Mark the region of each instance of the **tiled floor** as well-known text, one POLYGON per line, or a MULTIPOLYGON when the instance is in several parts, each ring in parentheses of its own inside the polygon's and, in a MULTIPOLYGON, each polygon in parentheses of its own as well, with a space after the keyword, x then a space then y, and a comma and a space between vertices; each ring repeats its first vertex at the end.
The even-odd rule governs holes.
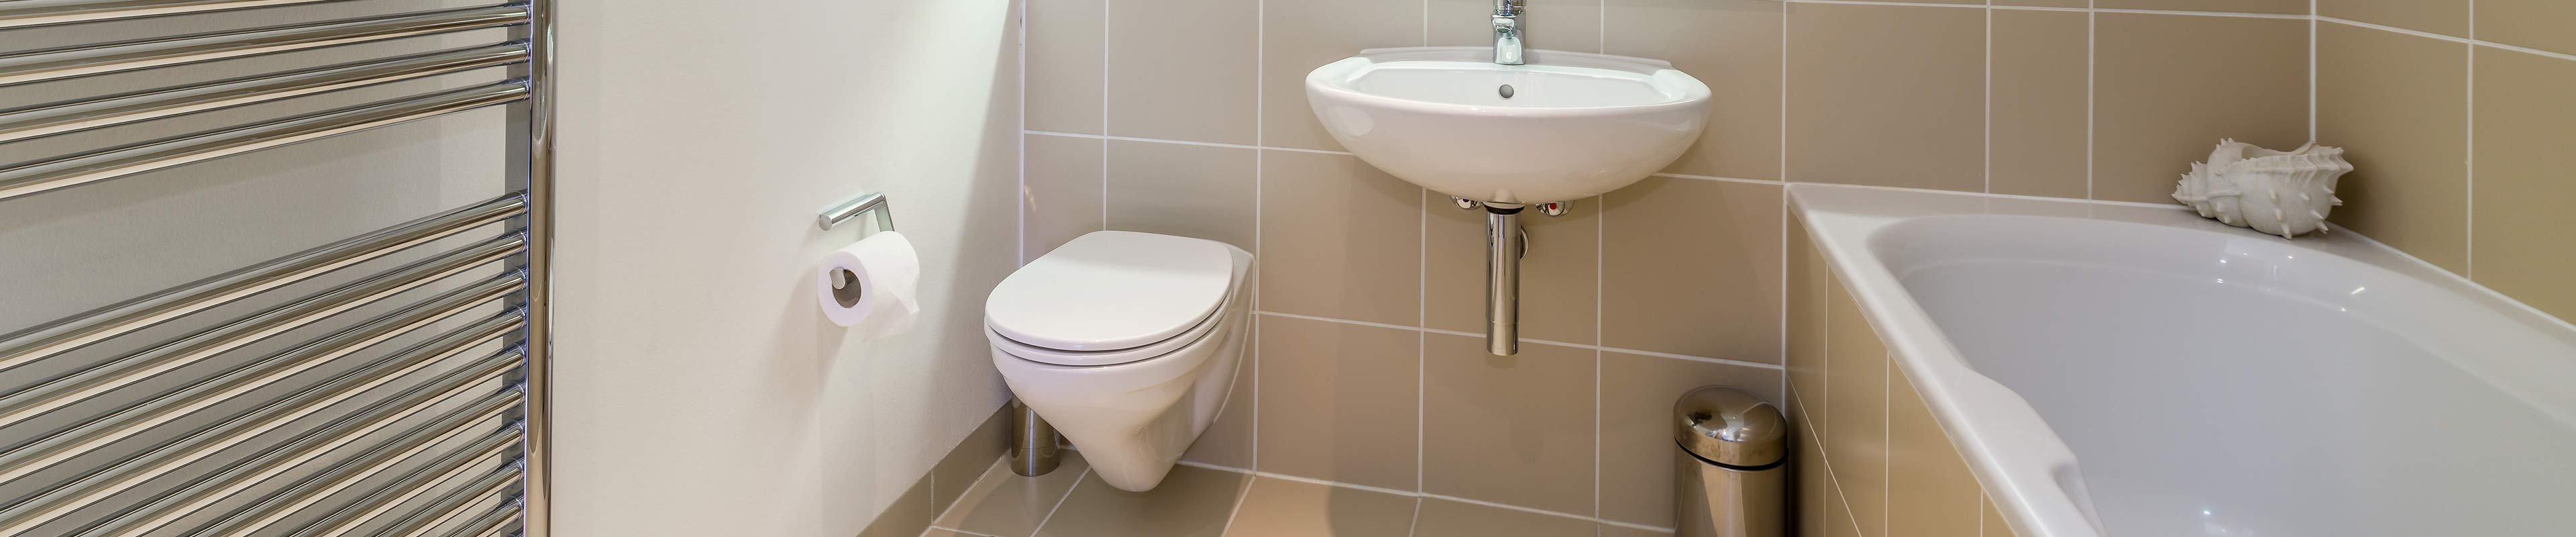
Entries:
POLYGON ((1143 494, 1118 491, 1091 474, 1078 452, 1068 452, 1062 465, 1053 473, 1033 478, 1017 476, 997 463, 924 533, 924 537, 1628 537, 1660 537, 1669 533, 1596 523, 1595 521, 1446 500, 1319 484, 1195 466, 1177 466, 1160 486, 1143 494))

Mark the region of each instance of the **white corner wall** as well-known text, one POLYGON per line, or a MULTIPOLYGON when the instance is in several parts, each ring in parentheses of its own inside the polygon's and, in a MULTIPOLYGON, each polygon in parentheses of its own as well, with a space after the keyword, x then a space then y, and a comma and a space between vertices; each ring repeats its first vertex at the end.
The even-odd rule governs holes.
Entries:
POLYGON ((1016 263, 1019 102, 1017 10, 1009 0, 771 0, 756 2, 649 0, 559 0, 560 100, 555 529, 560 536, 854 536, 1007 397, 981 336, 982 298, 1016 263), (922 322, 912 333, 864 340, 826 322, 815 309, 811 270, 825 252, 856 240, 865 229, 815 230, 815 211, 869 190, 891 194, 898 228, 919 247, 924 261, 922 322))

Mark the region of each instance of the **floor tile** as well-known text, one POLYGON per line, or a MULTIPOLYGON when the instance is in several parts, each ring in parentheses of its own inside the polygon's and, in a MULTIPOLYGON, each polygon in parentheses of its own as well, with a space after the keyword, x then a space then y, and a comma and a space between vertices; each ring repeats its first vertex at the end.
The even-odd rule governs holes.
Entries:
POLYGON ((1228 520, 1250 476, 1236 473, 1189 466, 1176 467, 1156 488, 1145 492, 1128 492, 1115 489, 1096 477, 1085 477, 1037 534, 1044 537, 1215 537, 1223 535, 1228 520))
POLYGON ((1598 528, 1598 537, 1672 537, 1674 533, 1638 529, 1629 527, 1601 524, 1598 528))
POLYGON ((1269 478, 1256 478, 1224 535, 1228 537, 1405 537, 1411 529, 1418 498, 1364 490, 1269 478))
POLYGON ((953 507, 934 523, 938 526, 998 537, 1028 537, 1074 486, 1076 482, 1088 469, 1087 463, 1077 452, 1066 452, 1058 469, 1044 476, 1024 477, 1013 474, 1006 465, 995 465, 959 499, 953 507))
POLYGON ((1415 525, 1414 537, 1593 537, 1596 531, 1595 523, 1587 520, 1549 515, 1424 497, 1415 525))

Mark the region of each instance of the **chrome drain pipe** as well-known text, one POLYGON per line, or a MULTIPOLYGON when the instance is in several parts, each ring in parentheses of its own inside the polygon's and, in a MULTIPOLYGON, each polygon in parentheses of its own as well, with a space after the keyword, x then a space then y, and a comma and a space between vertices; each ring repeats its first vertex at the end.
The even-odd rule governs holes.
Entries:
POLYGON ((1520 213, 1524 207, 1500 207, 1485 204, 1488 220, 1488 257, 1489 279, 1487 289, 1488 345, 1491 355, 1509 356, 1517 354, 1518 332, 1519 287, 1522 256, 1526 247, 1526 239, 1520 223, 1520 213))
POLYGON ((1482 209, 1487 213, 1488 279, 1486 298, 1488 351, 1495 356, 1513 356, 1518 352, 1518 323, 1520 304, 1521 264, 1528 250, 1528 236, 1520 221, 1521 212, 1535 208, 1542 214, 1552 217, 1562 216, 1570 210, 1571 202, 1554 202, 1524 205, 1516 204, 1487 203, 1461 197, 1453 197, 1453 202, 1462 210, 1482 209))

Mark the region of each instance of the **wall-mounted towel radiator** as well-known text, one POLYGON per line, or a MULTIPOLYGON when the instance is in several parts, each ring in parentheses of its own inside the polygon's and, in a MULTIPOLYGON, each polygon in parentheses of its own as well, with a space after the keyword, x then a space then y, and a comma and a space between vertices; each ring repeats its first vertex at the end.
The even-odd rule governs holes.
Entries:
MULTIPOLYGON (((0 92, 25 85, 322 50, 363 51, 395 41, 507 35, 495 42, 344 63, 317 65, 0 110, 0 145, 185 118, 195 121, 257 106, 476 72, 506 73, 477 84, 45 157, 0 167, 0 202, 215 159, 487 107, 506 107, 508 194, 173 288, 135 291, 138 297, 0 337, 0 535, 546 536, 547 532, 550 182, 550 1, 524 0, 505 4, 47 46, 0 39, 0 92)), ((48 31, 122 24, 184 28, 184 19, 351 2, 347 0, 0 0, 0 31, 48 31)))

